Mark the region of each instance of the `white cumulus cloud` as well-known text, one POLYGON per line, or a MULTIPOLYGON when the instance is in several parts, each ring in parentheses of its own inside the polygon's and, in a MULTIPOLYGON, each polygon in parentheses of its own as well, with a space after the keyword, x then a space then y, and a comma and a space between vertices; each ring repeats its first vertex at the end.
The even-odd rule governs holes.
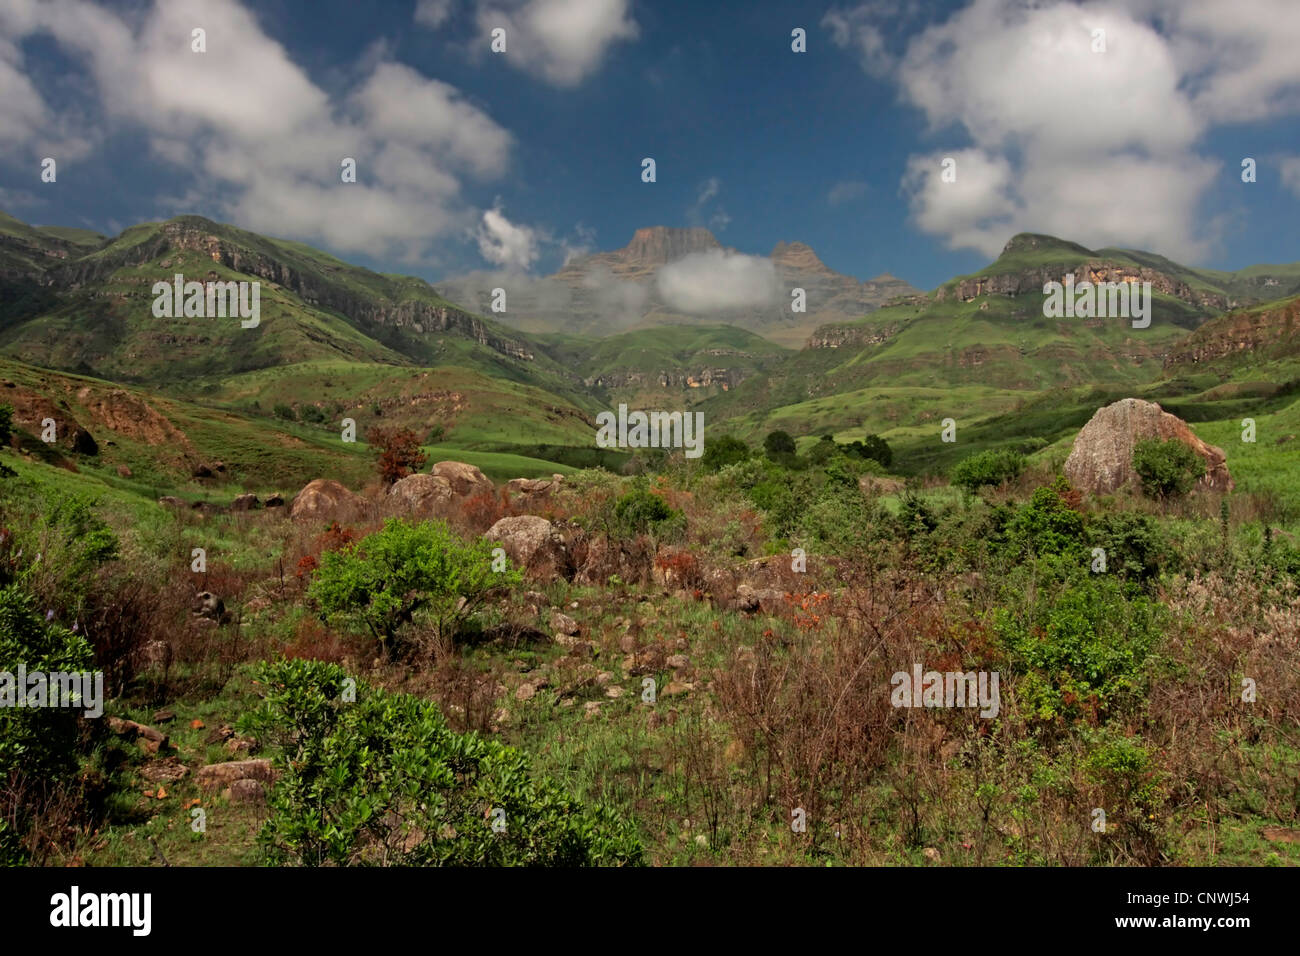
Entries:
POLYGON ((485 49, 495 28, 506 30, 506 52, 502 55, 511 64, 534 74, 556 87, 574 87, 599 68, 610 48, 617 43, 637 39, 640 29, 631 15, 629 0, 479 0, 477 22, 485 49))

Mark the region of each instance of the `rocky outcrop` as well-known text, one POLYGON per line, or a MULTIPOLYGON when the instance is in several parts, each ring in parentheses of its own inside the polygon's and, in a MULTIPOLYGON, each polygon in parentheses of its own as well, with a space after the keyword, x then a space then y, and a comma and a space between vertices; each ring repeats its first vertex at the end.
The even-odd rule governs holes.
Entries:
POLYGON ((389 501, 400 509, 418 516, 426 517, 438 513, 440 506, 452 500, 453 492, 450 481, 444 477, 422 473, 408 476, 394 483, 388 491, 389 501))
POLYGON ((506 487, 509 498, 516 506, 526 509, 546 505, 563 484, 563 475, 555 474, 549 479, 514 479, 508 482, 506 487))
POLYGON ((1165 411, 1156 403, 1130 398, 1112 404, 1098 410, 1077 436, 1064 468, 1065 475, 1074 487, 1093 494, 1108 494, 1124 486, 1135 477, 1132 465, 1133 450, 1138 442, 1150 439, 1167 440, 1176 439, 1188 445, 1206 462, 1206 473, 1196 488, 1230 491, 1234 486, 1226 465, 1226 456, 1221 449, 1207 444, 1195 435, 1184 421, 1165 411))
POLYGON ((432 475, 447 480, 453 494, 458 497, 468 497, 481 493, 493 493, 496 486, 476 467, 463 462, 443 461, 433 465, 432 475))
POLYGON ((811 349, 826 348, 855 347, 860 348, 883 344, 895 336, 902 327, 902 323, 891 323, 884 326, 826 325, 818 327, 806 342, 805 347, 811 349))
POLYGON ((689 371, 681 369, 661 369, 653 373, 630 370, 605 372, 583 380, 586 387, 614 388, 645 387, 653 384, 666 388, 695 388, 719 386, 724 390, 729 390, 749 376, 744 369, 712 368, 702 368, 689 371))
POLYGON ((496 522, 484 536, 488 541, 499 542, 508 557, 534 576, 545 578, 565 571, 567 564, 567 549, 562 537, 550 521, 532 514, 503 518, 496 522))
POLYGON ((289 514, 295 520, 352 520, 362 511, 366 503, 365 499, 351 491, 340 483, 330 479, 315 479, 307 484, 294 499, 289 514))
POLYGON ((1175 344, 1165 359, 1164 368, 1169 371, 1200 365, 1239 355, 1261 360, 1300 353, 1300 296, 1278 303, 1275 307, 1236 312, 1210 320, 1185 339, 1175 344))

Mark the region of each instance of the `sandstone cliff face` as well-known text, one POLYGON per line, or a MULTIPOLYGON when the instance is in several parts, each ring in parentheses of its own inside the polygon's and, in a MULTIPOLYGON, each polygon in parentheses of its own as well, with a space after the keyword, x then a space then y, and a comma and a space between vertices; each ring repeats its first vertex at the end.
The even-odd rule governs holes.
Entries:
POLYGON ((74 287, 98 280, 120 267, 161 259, 171 250, 195 251, 233 271, 282 286, 297 295, 305 303, 335 311, 355 321, 383 326, 408 327, 417 333, 456 332, 498 352, 527 362, 535 357, 522 344, 494 333, 479 319, 461 310, 414 299, 395 301, 359 295, 340 283, 294 269, 283 261, 258 252, 250 251, 216 234, 192 219, 165 223, 154 238, 113 254, 69 263, 57 272, 58 280, 74 287))
POLYGON ((1164 363, 1166 370, 1184 368, 1239 354, 1275 354, 1279 352, 1294 353, 1300 350, 1300 298, 1295 298, 1273 309, 1235 313, 1211 320, 1172 348, 1164 363))
POLYGON ((1196 436, 1184 421, 1162 410, 1158 404, 1131 398, 1100 408, 1079 433, 1064 467, 1065 476, 1075 487, 1093 494, 1109 494, 1136 478, 1132 465, 1133 449, 1139 441, 1150 439, 1168 440, 1176 439, 1190 446, 1206 463, 1206 473, 1196 488, 1227 492, 1234 487, 1222 449, 1209 445, 1196 436))
POLYGON ((1081 282, 1150 282, 1152 291, 1169 295, 1202 308, 1220 310, 1227 308, 1229 304, 1225 295, 1204 290, 1194 290, 1185 282, 1150 268, 1134 268, 1106 260, 1088 259, 1068 268, 1034 269, 1013 273, 974 277, 941 287, 936 293, 936 301, 958 299, 965 302, 980 296, 993 294, 1011 296, 1041 293, 1047 282, 1064 282, 1067 274, 1073 273, 1076 286, 1081 282))
POLYGON ((696 388, 718 386, 727 391, 749 376, 743 369, 703 368, 698 370, 664 369, 654 373, 646 373, 638 371, 615 371, 602 373, 584 380, 586 387, 616 388, 643 387, 653 384, 666 388, 696 388))
POLYGON ((828 325, 819 327, 807 341, 805 347, 810 349, 817 348, 864 347, 883 344, 896 335, 902 325, 898 323, 892 323, 883 327, 861 327, 828 325))

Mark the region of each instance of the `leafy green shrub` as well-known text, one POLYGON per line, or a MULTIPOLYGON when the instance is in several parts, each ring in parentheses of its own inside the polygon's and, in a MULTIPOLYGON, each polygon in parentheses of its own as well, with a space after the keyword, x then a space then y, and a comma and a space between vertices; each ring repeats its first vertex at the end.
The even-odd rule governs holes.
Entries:
POLYGON ((971 455, 955 465, 950 474, 951 483, 965 488, 972 492, 985 485, 999 485, 1008 480, 1018 477, 1024 469, 1025 463, 1023 456, 1014 451, 993 449, 971 455))
POLYGON ((1191 490, 1206 471, 1205 462, 1190 446, 1176 439, 1171 439, 1163 442, 1156 439, 1139 441, 1134 448, 1132 465, 1140 480, 1143 491, 1150 497, 1161 498, 1180 496, 1191 490))
POLYGON ((317 406, 312 404, 307 404, 302 407, 300 415, 302 421, 315 424, 319 424, 324 423, 327 419, 325 411, 317 406))
POLYGON ((844 448, 846 454, 856 458, 873 460, 887 468, 892 462, 892 451, 886 441, 876 434, 869 434, 862 440, 849 443, 844 448))
POLYGON ((1008 523, 1005 532, 1007 546, 1014 555, 1058 555, 1071 559, 1075 559, 1085 544, 1083 516, 1071 507, 1066 498, 1071 489, 1064 479, 1058 476, 1053 485, 1037 487, 1028 503, 1015 514, 1008 523))
POLYGON ((275 417, 289 421, 293 421, 297 420, 297 415, 294 409, 290 405, 283 403, 275 403, 273 410, 275 417))
POLYGON ((1141 669, 1158 635, 1164 609, 1142 596, 1128 597, 1125 585, 1111 577, 1078 577, 1053 598, 1037 601, 1019 613, 1000 607, 995 613, 995 626, 1011 658, 1013 668, 1023 675, 1017 693, 1036 717, 1046 720, 1061 717, 1072 720, 1088 715, 1101 717, 1138 689, 1141 669))
MULTIPOLYGON (((74 781, 80 766, 78 709, 60 707, 12 707, 17 695, 26 693, 26 686, 10 688, 15 698, 0 708, 0 865, 14 865, 24 860, 23 838, 31 822, 37 801, 74 781)), ((57 671, 72 672, 92 671, 94 664, 93 653, 86 639, 40 614, 31 595, 16 581, 0 587, 0 670, 15 675, 21 663, 29 673, 57 671)))
POLYGON ((674 518, 678 514, 672 510, 662 498, 645 489, 635 489, 620 497, 615 506, 615 519, 622 530, 629 534, 646 534, 655 531, 658 527, 674 518))
POLYGON ((700 460, 700 467, 707 472, 715 472, 725 466, 739 462, 749 458, 751 453, 748 445, 731 435, 722 435, 704 442, 705 448, 700 460))
POLYGON ((523 580, 518 570, 493 571, 493 543, 480 539, 464 543, 442 521, 427 521, 416 524, 392 517, 382 529, 342 549, 322 553, 308 593, 325 615, 342 614, 362 621, 388 655, 394 655, 400 631, 419 620, 429 622, 440 640, 449 643, 496 589, 518 585, 523 580))
POLYGON ((495 741, 451 731, 432 702, 356 684, 354 701, 344 700, 347 672, 335 664, 299 660, 258 664, 254 676, 268 688, 263 706, 244 721, 244 727, 276 746, 275 764, 281 775, 269 794, 269 817, 258 837, 271 862, 309 865, 482 866, 639 865, 644 853, 632 825, 604 806, 587 807, 550 781, 532 779, 525 756, 495 741))
POLYGON ((0 445, 7 445, 12 437, 13 431, 13 411, 12 406, 5 404, 0 404, 0 445))
POLYGON ((1157 525, 1150 516, 1129 512, 1105 514, 1091 520, 1088 529, 1089 547, 1101 547, 1106 554, 1107 572, 1145 584, 1157 578, 1168 551, 1157 525))
POLYGON ((779 461, 786 457, 795 455, 797 450, 795 441, 788 433, 782 430, 773 430, 765 437, 763 445, 766 456, 771 460, 779 461))

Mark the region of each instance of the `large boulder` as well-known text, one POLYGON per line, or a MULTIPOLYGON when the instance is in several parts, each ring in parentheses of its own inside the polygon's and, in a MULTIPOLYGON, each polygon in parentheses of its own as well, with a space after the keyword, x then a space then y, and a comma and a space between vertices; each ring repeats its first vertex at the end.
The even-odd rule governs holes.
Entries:
POLYGON ((567 549, 563 538, 549 521, 538 516, 524 515, 503 518, 496 522, 484 535, 487 540, 498 542, 511 560, 520 565, 535 576, 548 577, 563 573, 567 563, 567 549))
POLYGON ((407 476, 394 483, 389 490, 388 495, 390 503, 403 510, 422 516, 428 516, 437 512, 439 506, 451 500, 453 493, 451 483, 447 478, 437 475, 420 473, 407 476))
POLYGON ((563 482, 563 475, 556 474, 550 479, 538 479, 520 478, 509 481, 506 486, 511 502, 517 506, 527 508, 538 507, 547 503, 563 482))
POLYGON ((1131 398, 1100 408, 1079 433, 1064 467, 1064 473, 1074 487, 1093 494, 1109 494, 1135 478, 1132 462, 1133 451, 1138 442, 1149 439, 1167 440, 1176 439, 1188 445, 1206 463, 1206 473, 1196 488, 1231 491, 1234 484, 1228 471, 1225 454, 1220 448, 1209 445, 1196 436, 1184 421, 1162 410, 1158 404, 1131 398))
POLYGON ((442 478, 448 482, 454 495, 458 497, 469 497, 483 492, 494 493, 495 487, 490 479, 486 477, 480 469, 467 463, 452 461, 445 461, 434 464, 432 471, 432 476, 442 478))
POLYGON ((365 504, 365 499, 351 491, 339 482, 329 479, 315 479, 307 484, 296 496, 289 512, 294 520, 350 520, 360 514, 365 504))

